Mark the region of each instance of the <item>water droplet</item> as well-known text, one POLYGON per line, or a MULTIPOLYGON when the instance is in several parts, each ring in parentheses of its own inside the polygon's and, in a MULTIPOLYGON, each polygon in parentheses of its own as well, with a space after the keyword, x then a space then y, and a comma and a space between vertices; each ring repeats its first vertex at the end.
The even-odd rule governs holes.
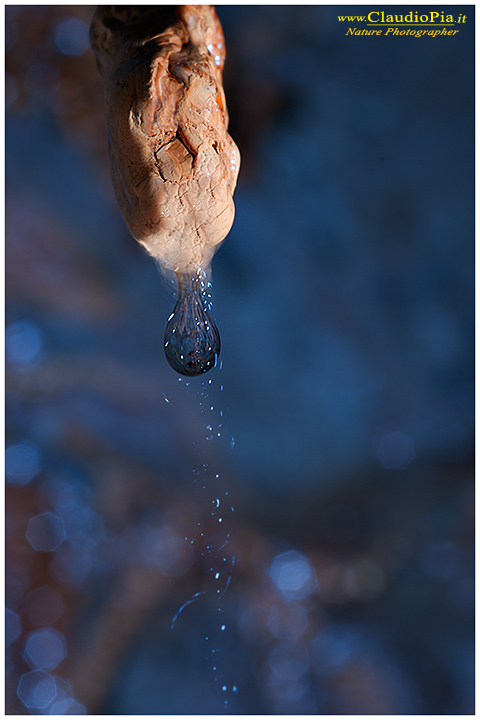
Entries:
POLYGON ((219 579, 220 575, 220 574, 218 571, 215 576, 215 579, 219 579))
POLYGON ((215 366, 220 350, 220 338, 217 328, 208 315, 202 295, 202 278, 200 273, 194 276, 177 273, 179 296, 173 314, 167 323, 164 341, 165 354, 169 363, 174 370, 182 375, 193 376, 203 374, 215 366))
POLYGON ((226 626, 224 625, 221 626, 221 631, 224 631, 226 628, 226 626))
POLYGON ((223 691, 226 691, 227 690, 227 686, 224 685, 222 688, 223 691))

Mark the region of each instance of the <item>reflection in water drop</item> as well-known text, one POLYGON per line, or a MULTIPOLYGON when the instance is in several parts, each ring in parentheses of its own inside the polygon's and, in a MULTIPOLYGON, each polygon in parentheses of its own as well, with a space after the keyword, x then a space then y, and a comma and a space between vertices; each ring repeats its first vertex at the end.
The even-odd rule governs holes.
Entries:
POLYGON ((208 314, 202 292, 202 276, 200 272, 195 276, 177 274, 179 296, 174 311, 170 317, 166 327, 164 340, 165 352, 168 362, 175 371, 183 375, 191 376, 200 375, 216 366, 220 349, 220 338, 218 330, 208 314))

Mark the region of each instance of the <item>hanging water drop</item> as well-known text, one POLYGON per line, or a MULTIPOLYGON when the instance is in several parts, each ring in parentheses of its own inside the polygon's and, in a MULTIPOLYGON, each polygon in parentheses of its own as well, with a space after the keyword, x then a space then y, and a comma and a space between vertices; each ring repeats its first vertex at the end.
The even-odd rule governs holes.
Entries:
POLYGON ((166 327, 164 340, 165 354, 169 363, 174 370, 182 375, 193 376, 200 375, 206 372, 216 365, 220 349, 220 336, 216 326, 209 316, 205 304, 202 293, 202 273, 198 271, 196 275, 177 273, 179 296, 173 313, 170 317, 166 327))

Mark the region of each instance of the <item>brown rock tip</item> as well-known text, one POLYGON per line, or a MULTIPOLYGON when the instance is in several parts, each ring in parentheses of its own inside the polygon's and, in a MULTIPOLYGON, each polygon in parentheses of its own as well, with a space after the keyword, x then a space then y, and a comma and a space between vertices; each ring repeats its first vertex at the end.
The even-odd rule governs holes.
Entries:
MULTIPOLYGON (((209 5, 181 5, 175 6, 99 6, 92 19, 91 40, 100 72, 104 79, 104 97, 107 119, 111 168, 116 196, 126 223, 131 233, 161 265, 162 269, 175 271, 179 282, 179 299, 174 315, 183 296, 185 301, 185 285, 190 295, 190 310, 187 314, 198 327, 213 327, 194 314, 195 307, 206 309, 202 293, 195 295, 199 279, 208 273, 213 254, 230 230, 234 217, 233 195, 240 163, 239 150, 227 132, 228 116, 222 82, 222 71, 225 58, 224 37, 214 7, 209 5)), ((188 368, 183 367, 184 374, 199 374, 213 367, 212 362, 200 363, 201 346, 212 347, 208 340, 195 343, 191 332, 188 340, 194 356, 188 368)))

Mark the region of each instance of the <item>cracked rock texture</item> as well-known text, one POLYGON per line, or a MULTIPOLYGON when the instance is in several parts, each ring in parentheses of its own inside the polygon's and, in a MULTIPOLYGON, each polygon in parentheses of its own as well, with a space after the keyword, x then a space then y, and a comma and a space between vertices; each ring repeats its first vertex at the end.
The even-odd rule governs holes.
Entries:
POLYGON ((239 150, 227 132, 228 116, 222 82, 222 72, 225 56, 223 33, 213 5, 183 5, 178 6, 99 6, 92 20, 91 41, 104 82, 104 98, 108 124, 110 161, 116 196, 126 223, 133 236, 165 267, 180 273, 207 269, 216 249, 230 231, 234 217, 233 195, 240 162, 239 150))

